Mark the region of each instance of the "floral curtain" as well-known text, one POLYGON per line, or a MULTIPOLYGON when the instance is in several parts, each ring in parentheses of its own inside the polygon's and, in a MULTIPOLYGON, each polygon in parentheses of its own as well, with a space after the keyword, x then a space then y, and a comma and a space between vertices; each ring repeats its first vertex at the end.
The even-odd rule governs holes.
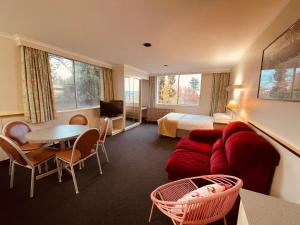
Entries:
POLYGON ((49 61, 48 58, 48 53, 43 51, 23 46, 21 46, 21 54, 22 76, 23 93, 24 111, 25 118, 28 122, 35 123, 41 123, 56 119, 56 114, 52 81, 49 61))
POLYGON ((224 112, 226 111, 226 106, 228 95, 226 88, 228 87, 230 78, 230 73, 213 73, 213 80, 212 97, 211 104, 210 115, 213 115, 213 113, 224 112))
POLYGON ((104 97, 104 101, 110 101, 114 99, 113 86, 112 69, 106 68, 100 68, 102 69, 103 79, 103 83, 104 97))
POLYGON ((155 106, 155 92, 156 80, 156 76, 150 76, 149 79, 149 106, 150 108, 154 108, 155 106))

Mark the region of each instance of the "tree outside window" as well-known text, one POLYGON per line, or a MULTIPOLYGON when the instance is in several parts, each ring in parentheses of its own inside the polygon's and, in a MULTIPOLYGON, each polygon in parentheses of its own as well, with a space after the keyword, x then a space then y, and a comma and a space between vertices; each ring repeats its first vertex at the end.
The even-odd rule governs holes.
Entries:
POLYGON ((103 78, 101 72, 101 68, 97 66, 65 58, 57 55, 49 54, 49 59, 51 70, 52 80, 53 84, 55 101, 57 109, 60 110, 73 109, 77 108, 94 107, 99 105, 101 96, 103 91, 103 82, 103 78))
POLYGON ((182 74, 180 75, 173 75, 159 76, 157 80, 158 80, 158 104, 186 105, 197 105, 199 104, 201 84, 201 74, 182 74))

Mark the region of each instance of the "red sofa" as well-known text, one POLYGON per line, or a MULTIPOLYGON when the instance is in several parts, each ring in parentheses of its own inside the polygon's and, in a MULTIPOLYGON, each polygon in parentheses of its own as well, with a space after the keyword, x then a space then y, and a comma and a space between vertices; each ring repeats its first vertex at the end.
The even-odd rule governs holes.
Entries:
POLYGON ((183 137, 177 145, 175 150, 168 160, 166 168, 170 180, 175 180, 183 178, 208 174, 224 174, 233 175, 241 178, 244 184, 243 188, 262 193, 268 194, 270 189, 275 169, 279 162, 280 158, 279 154, 270 143, 266 141, 263 137, 255 133, 254 130, 244 123, 240 122, 232 122, 222 130, 193 130, 188 137, 183 137))

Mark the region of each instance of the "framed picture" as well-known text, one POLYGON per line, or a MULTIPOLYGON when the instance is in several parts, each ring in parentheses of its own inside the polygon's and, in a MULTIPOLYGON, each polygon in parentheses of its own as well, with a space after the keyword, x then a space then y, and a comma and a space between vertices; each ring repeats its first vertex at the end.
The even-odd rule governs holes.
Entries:
POLYGON ((264 49, 262 58, 260 78, 258 93, 258 98, 270 100, 295 101, 300 101, 300 18, 296 22, 268 46, 264 49))

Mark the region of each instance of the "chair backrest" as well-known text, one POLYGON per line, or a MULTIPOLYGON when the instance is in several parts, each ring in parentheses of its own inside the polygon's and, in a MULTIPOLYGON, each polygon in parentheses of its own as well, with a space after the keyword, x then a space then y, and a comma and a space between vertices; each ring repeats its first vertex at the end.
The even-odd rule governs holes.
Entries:
POLYGON ((30 126, 26 123, 22 121, 14 121, 9 123, 8 123, 4 126, 3 130, 3 134, 13 140, 19 145, 23 145, 27 143, 28 143, 25 137, 27 133, 29 133, 31 130, 30 126))
POLYGON ((93 148, 94 150, 95 146, 99 140, 100 136, 99 130, 95 128, 92 128, 86 131, 77 138, 73 146, 73 149, 71 158, 71 162, 73 162, 74 154, 75 154, 75 150, 79 150, 81 154, 81 155, 80 159, 84 158, 91 154, 93 148))
POLYGON ((72 116, 69 121, 69 124, 72 125, 88 125, 88 121, 87 117, 81 114, 77 114, 77 115, 72 116))
POLYGON ((176 224, 208 224, 216 221, 224 217, 232 208, 238 196, 239 192, 243 185, 243 181, 239 178, 227 175, 204 175, 206 176, 191 177, 175 181, 162 185, 153 191, 150 196, 154 204, 165 214, 177 222, 176 224), (221 192, 211 192, 214 193, 204 197, 195 197, 195 198, 178 201, 179 199, 206 184, 219 184, 223 186, 225 185, 225 189, 221 192))
POLYGON ((108 130, 109 118, 106 117, 106 118, 100 120, 100 141, 105 142, 106 137, 108 130))
POLYGON ((0 146, 8 156, 10 159, 14 160, 20 164, 24 165, 31 164, 29 160, 27 158, 25 154, 15 142, 6 136, 0 135, 0 146))

